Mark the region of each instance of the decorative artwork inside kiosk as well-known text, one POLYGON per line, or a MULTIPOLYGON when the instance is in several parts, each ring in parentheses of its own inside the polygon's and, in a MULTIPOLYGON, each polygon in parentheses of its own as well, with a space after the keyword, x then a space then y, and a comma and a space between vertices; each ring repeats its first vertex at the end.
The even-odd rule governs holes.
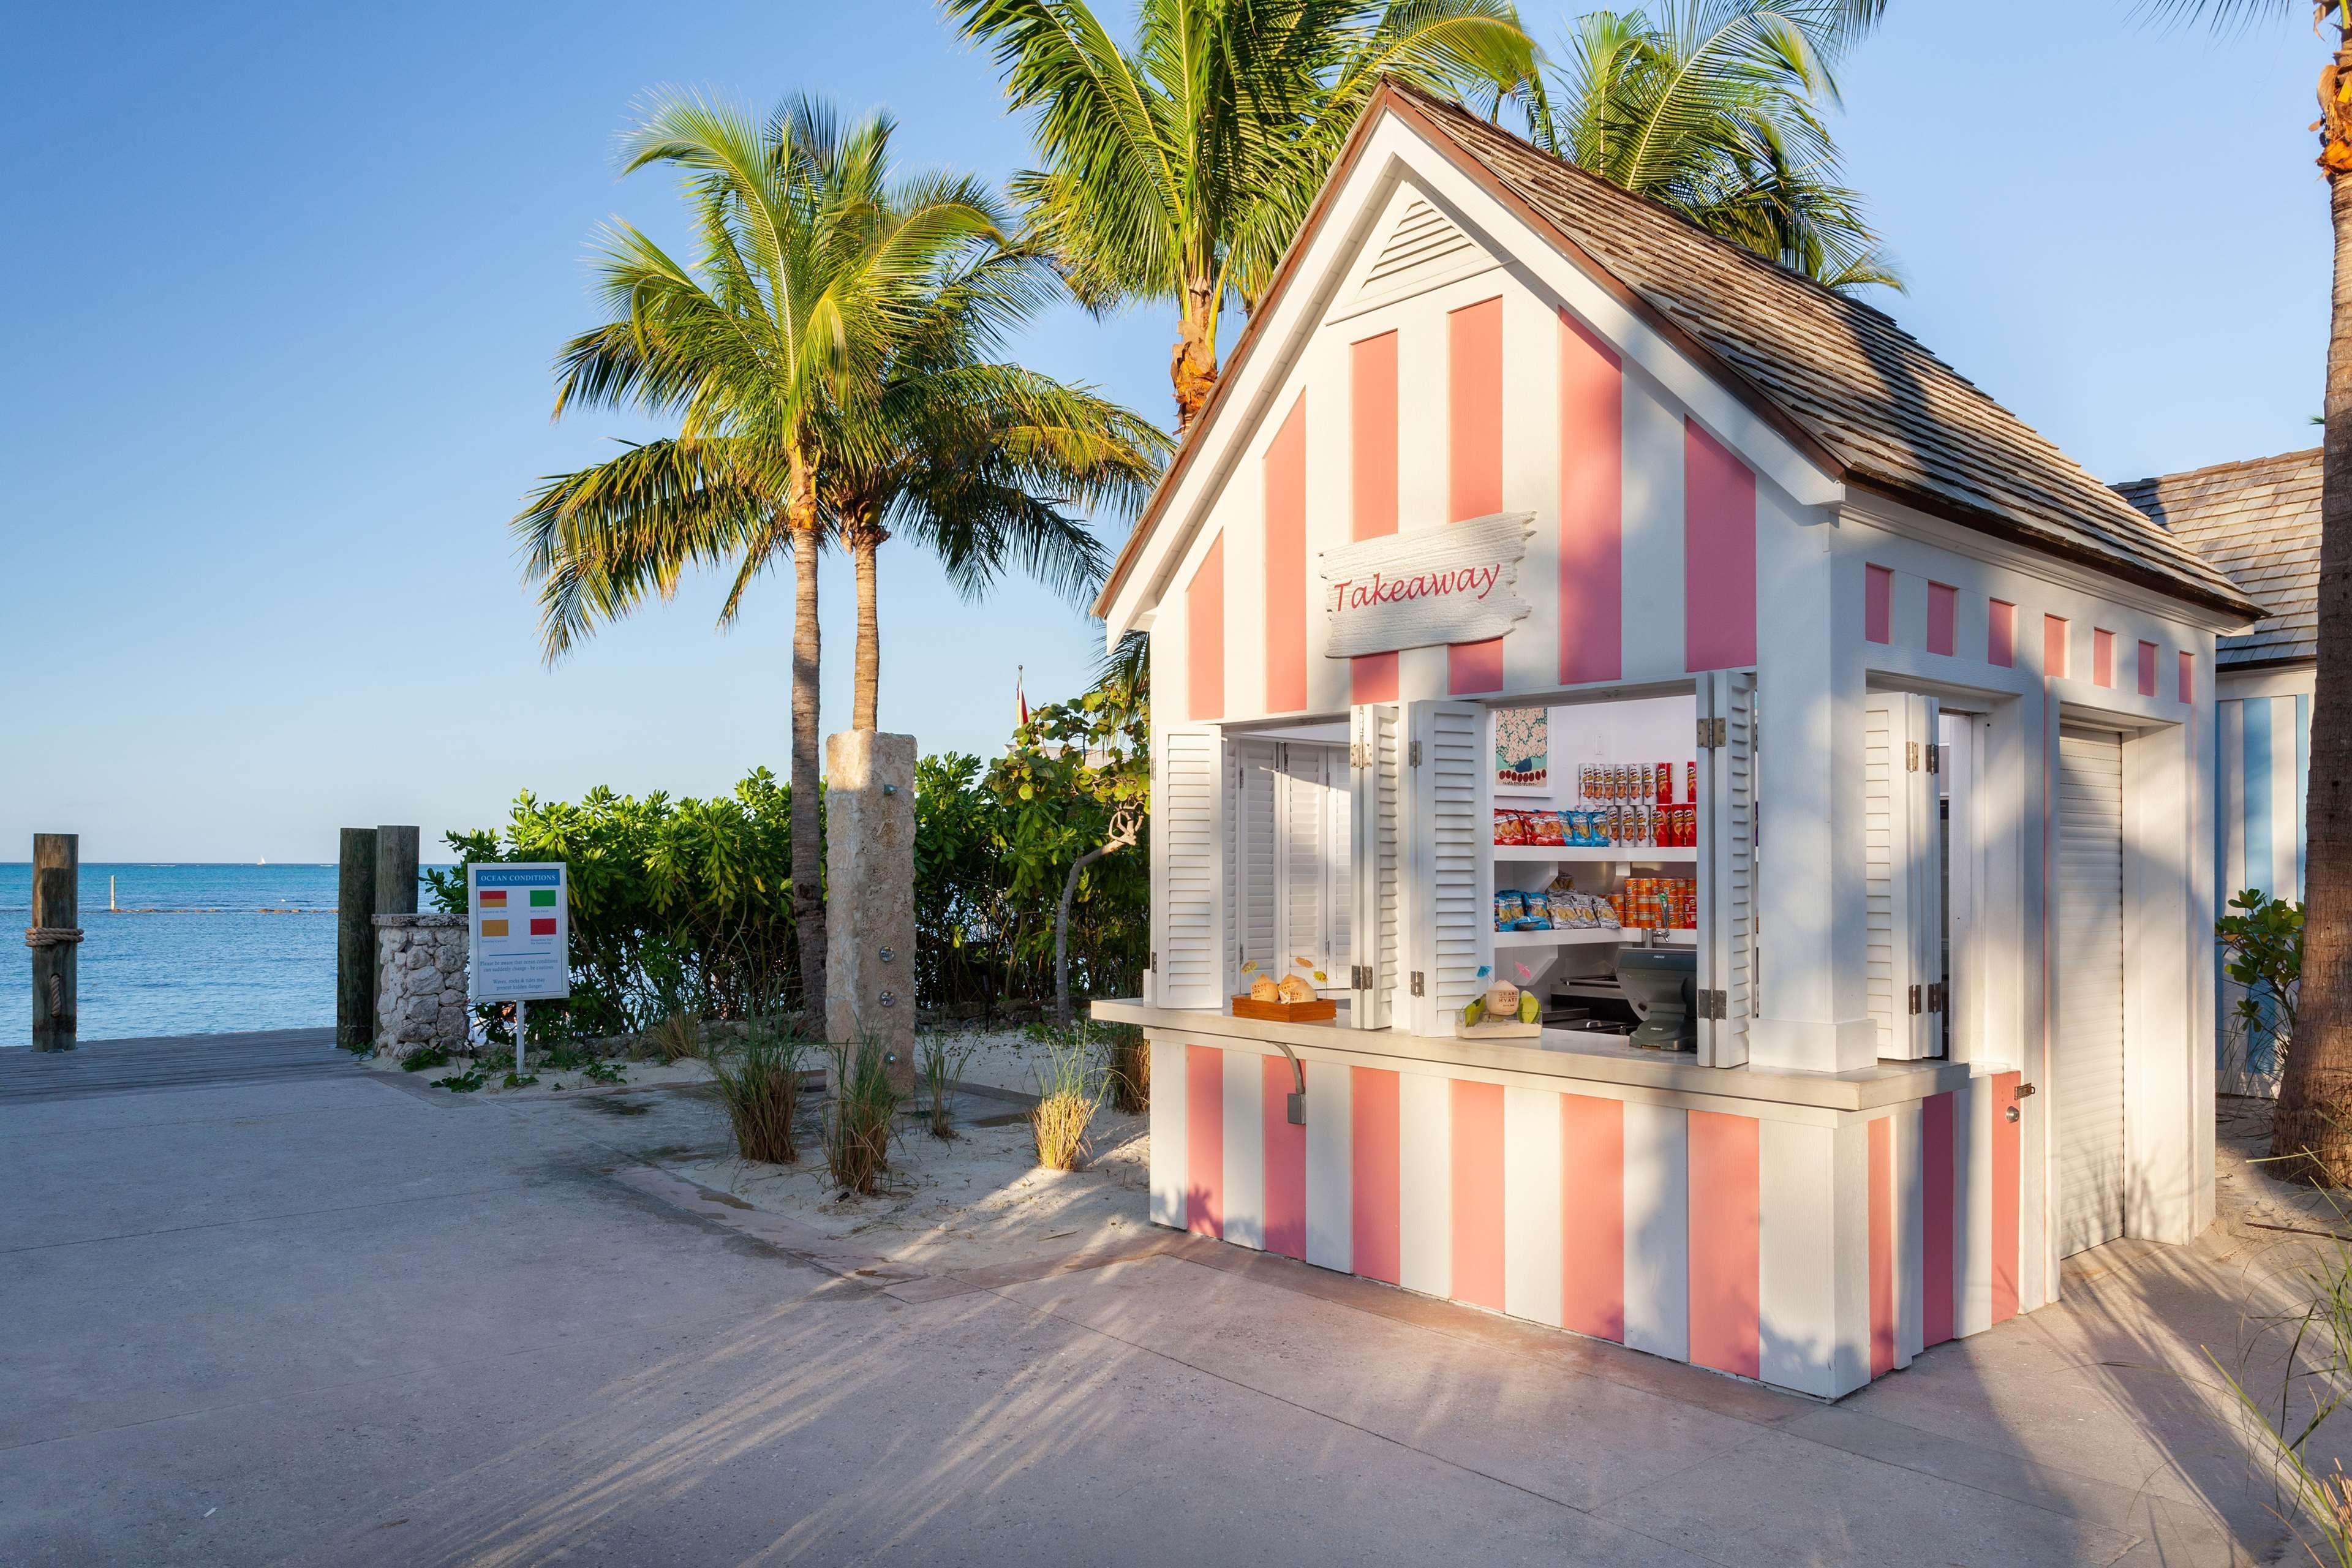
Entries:
POLYGON ((1531 611, 1516 591, 1517 575, 1533 524, 1533 512, 1514 512, 1365 540, 1319 553, 1330 626, 1326 655, 1333 658, 1497 638, 1531 611))
POLYGON ((1549 784, 1549 710, 1544 708, 1502 709, 1495 716, 1496 785, 1503 789, 1544 790, 1549 784))

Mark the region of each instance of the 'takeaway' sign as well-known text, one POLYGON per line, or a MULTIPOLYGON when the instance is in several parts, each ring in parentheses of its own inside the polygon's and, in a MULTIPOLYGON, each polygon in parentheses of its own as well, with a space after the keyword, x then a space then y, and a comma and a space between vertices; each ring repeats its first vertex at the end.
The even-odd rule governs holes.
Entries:
POLYGON ((1500 637, 1531 610, 1516 591, 1517 572, 1533 526, 1533 512, 1515 512, 1360 541, 1319 554, 1329 627, 1326 656, 1337 658, 1422 647, 1483 641, 1500 637))

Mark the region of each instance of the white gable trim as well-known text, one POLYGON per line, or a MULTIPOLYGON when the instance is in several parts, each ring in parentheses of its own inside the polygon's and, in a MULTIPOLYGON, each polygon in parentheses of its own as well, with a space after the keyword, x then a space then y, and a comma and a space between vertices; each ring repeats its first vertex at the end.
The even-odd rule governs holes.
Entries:
POLYGON ((1267 304, 1273 314, 1257 324, 1257 341, 1213 408, 1207 424, 1191 437, 1199 448, 1158 512, 1156 524, 1108 608, 1106 637, 1112 644, 1156 605, 1170 584, 1171 571, 1249 445, 1245 436, 1276 413, 1272 405, 1315 332, 1325 324, 1344 285, 1370 266, 1357 267, 1407 183, 1535 292, 1571 310, 1663 386, 1716 437, 1802 506, 1833 505, 1844 500, 1845 488, 1626 305, 1615 298, 1393 111, 1383 110, 1345 181, 1324 197, 1328 205, 1290 282, 1267 304))

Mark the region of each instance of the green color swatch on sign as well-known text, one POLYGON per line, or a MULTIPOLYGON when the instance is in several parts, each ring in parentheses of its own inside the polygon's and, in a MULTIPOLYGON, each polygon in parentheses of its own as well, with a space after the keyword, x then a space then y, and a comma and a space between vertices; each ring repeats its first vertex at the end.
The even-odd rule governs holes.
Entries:
POLYGON ((532 889, 530 896, 530 901, 532 907, 552 907, 556 901, 556 893, 554 889, 532 889))

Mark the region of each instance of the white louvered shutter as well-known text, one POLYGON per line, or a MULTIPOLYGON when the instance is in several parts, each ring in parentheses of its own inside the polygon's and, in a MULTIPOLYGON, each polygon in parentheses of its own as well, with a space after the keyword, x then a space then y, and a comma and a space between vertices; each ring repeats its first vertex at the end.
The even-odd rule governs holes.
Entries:
POLYGON ((1450 1034, 1452 1018, 1486 987, 1477 972, 1485 963, 1492 921, 1487 871, 1491 771, 1486 752, 1484 709, 1469 702, 1433 701, 1407 704, 1408 746, 1405 772, 1410 844, 1407 910, 1407 993, 1420 975, 1420 994, 1411 997, 1410 1017, 1416 1033, 1450 1034))
POLYGON ((1322 853, 1324 880, 1323 905, 1326 920, 1323 967, 1329 977, 1322 988, 1328 991, 1347 990, 1349 978, 1343 972, 1351 961, 1352 883, 1351 782, 1346 750, 1337 746, 1321 747, 1324 813, 1322 853))
POLYGON ((1247 987, 1247 978, 1265 972, 1278 979, 1285 972, 1279 949, 1279 897, 1281 850, 1277 807, 1278 744, 1270 741, 1229 741, 1226 752, 1233 763, 1233 814, 1236 866, 1236 967, 1241 973, 1234 982, 1236 990, 1247 987))
POLYGON ((1866 695, 1864 712, 1864 815, 1867 999, 1882 1059, 1917 1059, 1933 1055, 1940 1046, 1941 832, 1937 787, 1937 704, 1935 700, 1906 693, 1873 692, 1866 695))
POLYGON ((1350 1006, 1351 1024, 1360 1028, 1384 1029, 1392 1026, 1394 999, 1401 975, 1403 870, 1400 857, 1404 751, 1399 704, 1358 705, 1351 710, 1351 863, 1353 867, 1350 964, 1355 989, 1350 1006))
POLYGON ((1301 743, 1284 743, 1276 774, 1276 793, 1279 952, 1276 961, 1280 972, 1328 973, 1328 879, 1324 852, 1328 826, 1323 779, 1323 746, 1301 743))
POLYGON ((1223 740, 1214 729, 1178 727, 1155 732, 1151 827, 1155 894, 1152 910, 1157 1002, 1165 1008, 1222 1008, 1225 963, 1223 815, 1225 796, 1223 740))
POLYGON ((1757 962, 1755 878, 1755 805, 1756 684, 1753 669, 1707 671, 1699 678, 1698 710, 1702 730, 1698 860, 1697 1051, 1699 1065, 1726 1068, 1745 1065, 1749 1058, 1748 1024, 1757 1008, 1757 962))

